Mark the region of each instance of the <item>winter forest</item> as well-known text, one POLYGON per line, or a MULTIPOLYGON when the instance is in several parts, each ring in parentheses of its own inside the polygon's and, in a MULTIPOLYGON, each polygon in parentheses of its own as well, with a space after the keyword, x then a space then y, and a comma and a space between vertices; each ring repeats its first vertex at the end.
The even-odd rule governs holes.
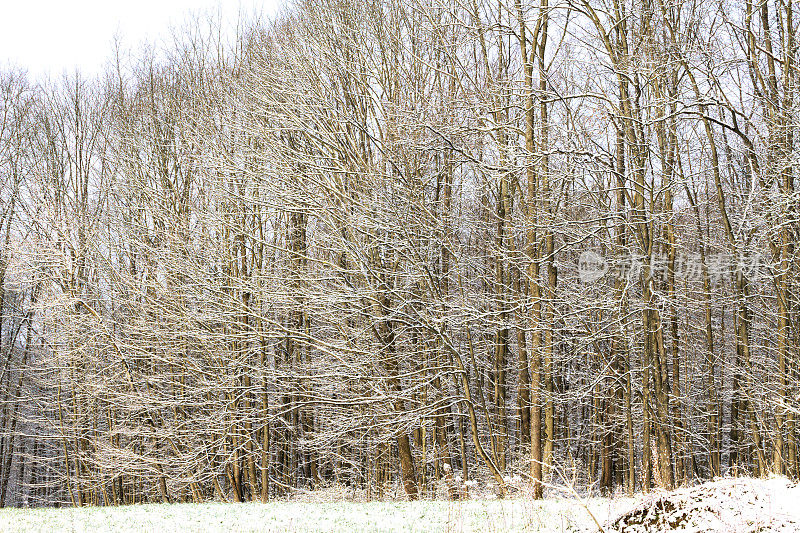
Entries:
POLYGON ((800 231, 800 60, 797 3, 779 0, 298 0, 273 19, 243 18, 234 38, 224 38, 212 19, 199 18, 157 48, 109 49, 109 65, 99 78, 74 74, 34 82, 20 66, 0 70, 0 506, 85 506, 155 502, 264 501, 336 484, 382 499, 457 498, 471 479, 505 497, 519 478, 541 499, 551 485, 568 484, 609 494, 677 487, 724 475, 800 477, 800 252, 795 248, 800 231))

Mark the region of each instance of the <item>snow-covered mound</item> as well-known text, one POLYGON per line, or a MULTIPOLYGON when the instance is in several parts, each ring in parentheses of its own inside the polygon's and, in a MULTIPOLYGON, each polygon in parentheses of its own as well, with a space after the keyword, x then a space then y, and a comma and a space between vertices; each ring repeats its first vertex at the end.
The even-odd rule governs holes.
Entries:
POLYGON ((623 533, 663 532, 712 532, 739 533, 772 532, 800 532, 800 485, 782 477, 773 477, 768 479, 740 478, 722 478, 693 487, 655 495, 648 498, 633 509, 614 520, 605 530, 623 533))

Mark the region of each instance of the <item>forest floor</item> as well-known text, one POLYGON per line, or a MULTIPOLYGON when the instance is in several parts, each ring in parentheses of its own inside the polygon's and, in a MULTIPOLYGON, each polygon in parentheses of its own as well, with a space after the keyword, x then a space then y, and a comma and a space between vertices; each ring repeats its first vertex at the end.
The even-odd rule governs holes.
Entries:
POLYGON ((537 502, 525 497, 490 500, 393 502, 330 502, 288 501, 263 504, 252 503, 160 504, 113 507, 44 509, 0 509, 0 531, 69 531, 99 533, 108 531, 165 532, 235 531, 294 532, 320 531, 341 532, 372 531, 379 532, 465 532, 472 531, 491 532, 524 531, 559 532, 598 531, 596 519, 606 532, 697 531, 755 532, 760 531, 800 531, 800 487, 782 478, 765 479, 723 479, 686 489, 628 497, 576 499, 551 497, 537 502))

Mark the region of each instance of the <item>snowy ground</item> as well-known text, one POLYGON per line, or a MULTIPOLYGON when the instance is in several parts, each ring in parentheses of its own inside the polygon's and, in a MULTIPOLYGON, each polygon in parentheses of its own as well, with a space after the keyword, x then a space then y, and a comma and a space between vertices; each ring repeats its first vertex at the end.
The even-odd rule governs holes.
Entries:
POLYGON ((652 531, 663 531, 689 533, 758 533, 762 532, 785 533, 800 533, 800 485, 782 477, 773 477, 769 479, 737 478, 723 478, 693 487, 683 488, 670 493, 655 493, 642 498, 633 510, 627 512, 607 526, 605 530, 623 533, 648 533, 652 531))
POLYGON ((599 520, 605 531, 640 532, 663 531, 700 532, 712 531, 746 533, 761 531, 800 532, 800 487, 782 478, 763 480, 743 479, 723 479, 670 493, 656 493, 629 498, 592 498, 583 502, 569 498, 550 498, 538 502, 522 497, 503 500, 432 501, 410 502, 333 503, 287 502, 232 504, 222 503, 130 506, 126 507, 43 509, 0 509, 0 531, 70 531, 95 533, 117 531, 154 532, 258 531, 291 532, 323 531, 338 532, 376 531, 395 532, 461 532, 476 531, 487 532, 526 531, 559 532, 599 531, 593 519, 599 520))
MULTIPOLYGON (((323 503, 299 503, 287 502, 231 504, 222 503, 130 506, 117 508, 13 509, 0 509, 0 531, 70 531, 95 533, 117 531, 156 532, 215 531, 303 532, 312 531, 349 532, 363 531, 376 532, 468 532, 544 531, 549 532, 596 531, 591 518, 585 509, 573 500, 551 499, 538 503, 521 499, 509 499, 504 501, 472 500, 460 502, 426 501, 421 502, 323 503)), ((592 499, 587 505, 601 521, 609 517, 612 510, 618 511, 624 500, 592 499)))

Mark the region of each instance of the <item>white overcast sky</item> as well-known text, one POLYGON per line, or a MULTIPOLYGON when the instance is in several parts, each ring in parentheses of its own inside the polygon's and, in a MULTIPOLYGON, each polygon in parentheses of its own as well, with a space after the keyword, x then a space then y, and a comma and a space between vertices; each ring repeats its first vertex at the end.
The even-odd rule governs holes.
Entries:
POLYGON ((246 13, 257 11, 269 16, 279 10, 286 0, 0 0, 0 68, 15 66, 26 69, 31 78, 37 79, 46 76, 57 77, 66 72, 73 72, 76 68, 90 77, 99 74, 107 61, 113 56, 113 38, 119 34, 124 48, 135 49, 144 41, 156 42, 170 38, 170 27, 180 27, 194 13, 220 13, 230 26, 236 21, 240 9, 246 13))

